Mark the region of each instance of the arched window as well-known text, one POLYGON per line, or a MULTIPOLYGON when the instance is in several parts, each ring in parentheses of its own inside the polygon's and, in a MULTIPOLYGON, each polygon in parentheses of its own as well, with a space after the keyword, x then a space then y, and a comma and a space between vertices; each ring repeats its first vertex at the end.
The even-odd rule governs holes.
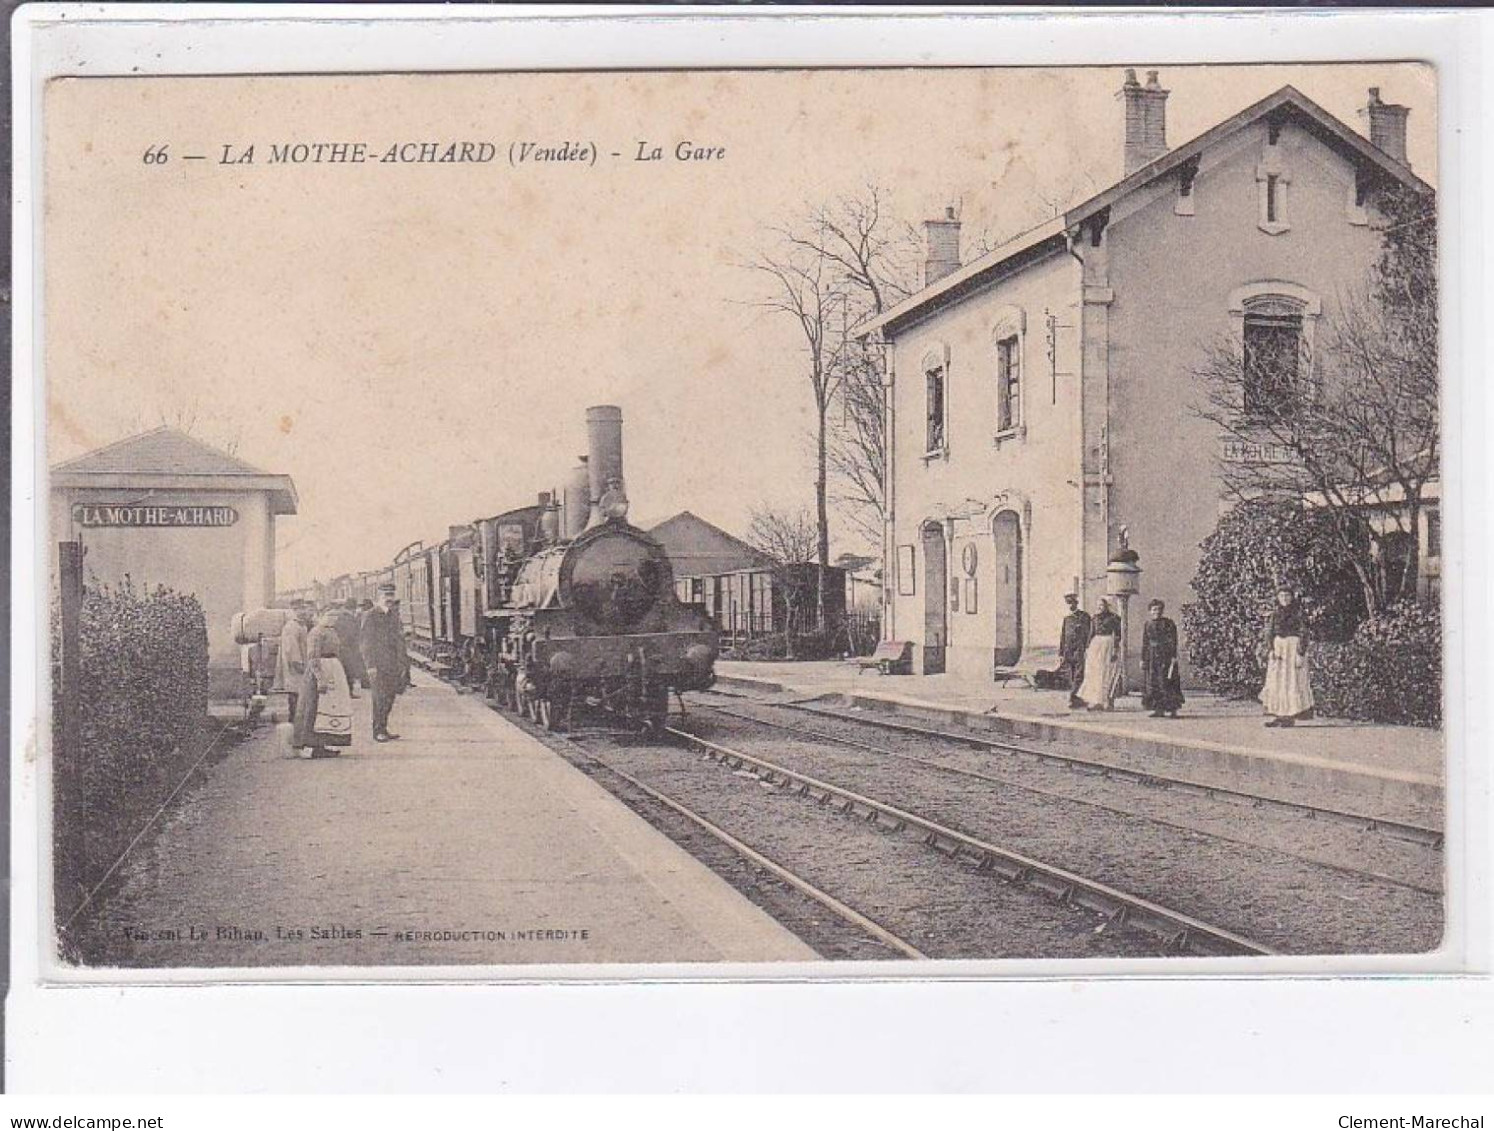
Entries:
POLYGON ((1249 301, 1244 309, 1242 341, 1243 369, 1243 409, 1250 416, 1276 416, 1289 412, 1300 398, 1307 364, 1304 347, 1302 305, 1294 300, 1279 296, 1266 296, 1249 301))
POLYGON ((1008 306, 998 310, 991 334, 994 359, 995 396, 996 403, 995 430, 998 438, 1017 432, 1024 425, 1024 351, 1026 315, 1020 307, 1008 306))
POLYGON ((1314 394, 1312 350, 1316 320, 1322 310, 1317 295, 1297 285, 1279 281, 1266 281, 1241 287, 1231 295, 1230 312, 1238 319, 1242 362, 1241 383, 1241 408, 1247 416, 1267 417, 1285 414, 1314 394))
POLYGON ((948 386, 949 352, 947 347, 940 346, 925 352, 922 365, 925 381, 926 456, 946 455, 948 448, 948 386))

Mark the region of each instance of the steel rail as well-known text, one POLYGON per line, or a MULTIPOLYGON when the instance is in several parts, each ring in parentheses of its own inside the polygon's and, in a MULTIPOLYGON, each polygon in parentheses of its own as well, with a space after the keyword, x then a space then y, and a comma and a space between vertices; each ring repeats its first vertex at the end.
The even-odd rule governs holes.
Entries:
MULTIPOLYGON (((1148 787, 1237 799, 1255 806, 1273 806, 1304 814, 1312 819, 1322 818, 1439 850, 1444 844, 1444 831, 1432 827, 1261 795, 1231 787, 1119 766, 1058 751, 1042 750, 995 738, 916 725, 902 720, 853 716, 804 703, 780 702, 761 705, 806 713, 840 721, 946 740, 985 750, 1016 753, 1107 778, 1137 783, 1148 787)), ((710 694, 761 702, 748 696, 712 689, 710 694)))
POLYGON ((795 890, 824 907, 840 918, 906 958, 926 961, 928 956, 892 932, 740 840, 683 804, 667 796, 576 743, 572 742, 588 758, 658 803, 691 822, 750 862, 768 871, 795 890))
POLYGON ((213 737, 170 793, 140 828, 133 838, 58 929, 59 934, 66 934, 82 912, 88 908, 157 821, 181 792, 213 751, 231 730, 226 725, 213 737))
POLYGON ((1118 925, 1130 925, 1161 938, 1175 951, 1191 951, 1208 956, 1271 956, 1280 953, 1269 947, 1187 915, 1053 865, 976 838, 894 806, 711 741, 675 727, 666 727, 665 732, 700 748, 717 761, 740 768, 753 767, 769 783, 795 787, 798 793, 824 803, 837 801, 843 813, 858 813, 871 822, 890 821, 893 832, 911 829, 922 834, 923 843, 954 859, 968 858, 978 869, 1055 897, 1065 903, 1085 908, 1118 925))
POLYGON ((712 704, 696 704, 705 709, 733 718, 800 736, 835 743, 932 769, 943 773, 1086 807, 1227 843, 1256 848, 1262 848, 1341 874, 1440 896, 1443 889, 1367 870, 1321 860, 1269 845, 1212 831, 1084 798, 1079 798, 994 776, 849 738, 806 729, 732 710, 712 704))

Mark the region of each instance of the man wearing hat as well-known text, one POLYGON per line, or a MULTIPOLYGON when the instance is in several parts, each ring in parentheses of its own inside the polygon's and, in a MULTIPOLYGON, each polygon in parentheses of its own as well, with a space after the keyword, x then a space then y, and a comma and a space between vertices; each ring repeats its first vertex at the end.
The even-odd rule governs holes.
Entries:
POLYGON ((293 615, 285 621, 280 635, 277 662, 276 687, 287 692, 289 717, 294 718, 300 689, 306 668, 308 631, 314 622, 314 613, 310 602, 303 599, 296 599, 291 604, 293 615))
POLYGON ((1089 613, 1080 608, 1078 594, 1070 591, 1064 597, 1069 611, 1063 621, 1059 646, 1060 660, 1059 671, 1067 675, 1070 692, 1069 706, 1074 707, 1083 705, 1076 694, 1083 681, 1085 670, 1085 653, 1092 634, 1092 619, 1089 613))
POLYGON ((385 583, 378 586, 373 607, 365 613, 360 628, 360 649, 373 694, 373 732, 375 741, 384 742, 399 738, 388 730, 389 716, 396 696, 403 687, 406 678, 403 635, 397 612, 394 608, 396 589, 392 583, 385 583))

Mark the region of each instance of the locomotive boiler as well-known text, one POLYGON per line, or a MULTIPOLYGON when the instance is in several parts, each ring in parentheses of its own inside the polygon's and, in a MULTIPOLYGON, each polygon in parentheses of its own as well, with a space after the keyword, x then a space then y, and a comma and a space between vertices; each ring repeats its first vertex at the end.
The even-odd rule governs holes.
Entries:
POLYGON ((677 600, 668 554, 656 540, 627 522, 628 503, 622 472, 621 411, 614 405, 587 409, 589 454, 583 466, 574 470, 561 496, 560 514, 547 523, 545 543, 519 564, 503 605, 488 612, 494 631, 488 682, 501 701, 547 727, 564 726, 581 707, 603 707, 659 728, 667 716, 670 692, 708 688, 713 682, 718 643, 716 626, 702 611, 677 600))

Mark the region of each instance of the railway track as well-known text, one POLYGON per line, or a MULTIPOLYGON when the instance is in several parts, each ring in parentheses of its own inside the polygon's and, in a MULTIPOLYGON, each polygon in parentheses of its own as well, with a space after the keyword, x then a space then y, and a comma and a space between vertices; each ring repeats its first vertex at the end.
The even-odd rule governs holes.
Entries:
POLYGON ((848 926, 863 933, 903 958, 923 961, 928 957, 913 944, 826 892, 806 878, 746 844, 683 803, 666 795, 577 743, 572 743, 601 768, 654 802, 679 816, 748 862, 768 872, 797 892, 831 913, 848 926))
MULTIPOLYGON (((1159 942, 1157 953, 1207 957, 1276 955, 1274 949, 1200 920, 1028 856, 973 837, 916 814, 796 772, 756 756, 722 746, 676 727, 665 727, 664 735, 704 751, 713 761, 738 770, 747 768, 767 786, 787 787, 801 797, 834 807, 841 815, 857 817, 884 832, 911 833, 951 864, 972 865, 976 871, 1066 906, 1089 912, 1102 928, 1127 928, 1159 942)), ((923 959, 929 957, 914 944, 840 900, 800 874, 755 849, 677 799, 653 787, 595 751, 590 741, 617 738, 616 733, 600 730, 562 734, 542 728, 530 718, 499 711, 552 744, 561 744, 657 805, 683 819, 738 856, 768 872, 839 919, 904 958, 923 959)))
POLYGON ((666 733, 698 749, 730 768, 748 768, 768 784, 787 788, 821 804, 832 804, 843 814, 857 816, 893 832, 909 832, 950 860, 972 863, 980 872, 991 874, 1070 905, 1083 907, 1110 923, 1142 931, 1160 940, 1168 952, 1212 956, 1268 956, 1279 953, 1269 947, 1164 906, 996 844, 979 839, 889 803, 883 802, 675 727, 665 727, 666 733))
MULTIPOLYGON (((1408 863, 1412 880, 1362 869, 1350 855, 1338 864, 1164 819, 1043 789, 878 745, 700 702, 706 727, 713 716, 788 735, 788 761, 739 724, 718 735, 672 725, 664 733, 673 742, 624 745, 601 755, 595 742, 618 740, 616 731, 573 735, 580 754, 656 805, 671 811, 746 861, 753 852, 817 890, 848 907, 859 907, 914 950, 926 951, 924 926, 958 920, 964 912, 952 903, 909 933, 920 899, 908 897, 907 878, 890 878, 880 893, 885 861, 858 875, 838 873, 846 856, 882 857, 861 832, 860 849, 844 853, 835 843, 844 819, 907 847, 886 852, 914 853, 940 892, 958 883, 931 877, 960 875, 971 904, 1009 900, 997 927, 1060 912, 1087 917, 1093 929, 1125 928, 1108 934, 1136 955, 1261 956, 1339 952, 1413 952, 1425 946, 1442 896, 1408 863), (1029 839, 1020 812, 1050 813, 1053 804, 1069 805, 1076 830, 1086 828, 1086 810, 1102 825, 1126 820, 1156 832, 1129 834, 1076 853, 1054 852, 1053 832, 1029 839), (712 785, 705 761, 759 784, 761 791, 712 785), (890 755, 903 765, 890 792, 876 787, 878 761, 890 755), (804 819, 770 815, 773 798, 808 805, 804 819), (706 757, 682 762, 668 750, 700 750, 706 757), (983 875, 999 882, 988 897, 979 893, 983 875), (1277 871, 1287 859, 1310 871, 1277 871), (822 771, 817 750, 827 754, 840 749, 822 771), (855 749, 877 757, 856 763, 855 749), (1201 849, 1212 863, 1192 863, 1201 849), (744 818, 743 804, 761 813, 744 818), (1180 885, 1167 878, 1179 867, 1180 885)), ((1058 956, 1044 947, 990 946, 968 939, 962 947, 935 947, 933 957, 1058 956)), ((1001 744, 909 726, 922 735, 986 750, 1001 744)), ((1223 828, 1248 838, 1233 804, 1223 828)), ((1309 852, 1333 826, 1305 836, 1309 852)), ((872 727, 879 724, 827 713, 840 722, 872 727)), ((1310 807, 1285 805, 1278 808, 1306 814, 1310 807)))
MULTIPOLYGON (((855 716, 800 702, 776 702, 762 706, 827 718, 841 723, 910 734, 976 749, 1021 756, 1101 778, 1217 799, 1226 799, 1256 808, 1268 808, 1333 823, 1435 849, 1443 848, 1443 830, 1412 822, 1404 822, 1331 807, 1287 800, 1176 776, 1126 768, 1067 752, 1038 748, 1014 742, 892 719, 855 716)), ((760 704, 754 697, 712 688, 708 694, 760 704)), ((698 692, 691 697, 694 704, 731 715, 731 710, 698 700, 698 692)), ((817 733, 817 738, 855 745, 855 741, 817 733)), ((737 715, 765 725, 787 727, 758 717, 737 715)), ((863 749, 872 750, 876 747, 864 744, 863 749)))
MULTIPOLYGON (((696 702, 695 706, 725 716, 816 741, 828 742, 926 768, 942 774, 1027 793, 1126 817, 1139 817, 1157 825, 1187 833, 1204 831, 1192 825, 1085 798, 1080 798, 920 756, 847 737, 799 727, 711 704, 696 702)), ((1361 867, 1352 867, 1274 846, 1275 850, 1320 867, 1430 894, 1440 894, 1440 887, 1403 879, 1361 867)), ((1256 842, 1214 831, 1206 831, 1212 839, 1253 846, 1256 842)), ((1281 808, 1315 817, 1322 811, 1311 807, 1282 803, 1281 808)), ((1222 791, 1236 798, 1247 796, 1236 791, 1222 791)))

